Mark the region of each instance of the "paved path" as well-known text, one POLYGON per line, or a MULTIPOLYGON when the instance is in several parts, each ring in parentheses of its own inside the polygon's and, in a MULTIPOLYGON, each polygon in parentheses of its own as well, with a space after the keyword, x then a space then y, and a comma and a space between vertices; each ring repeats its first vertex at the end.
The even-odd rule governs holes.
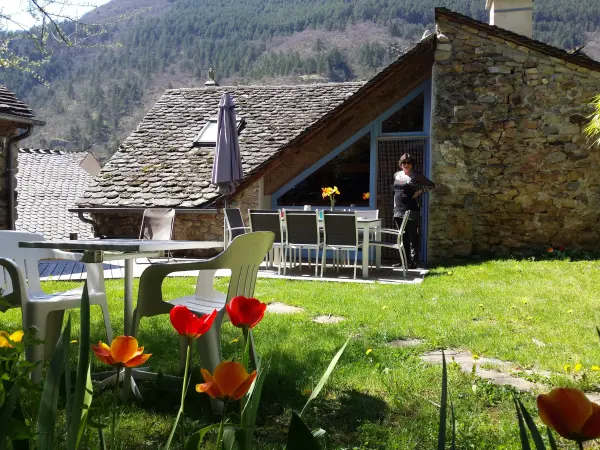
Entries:
MULTIPOLYGON (((278 275, 276 269, 268 269, 263 266, 259 272, 259 278, 268 278, 307 281, 325 281, 332 282, 372 284, 376 282, 387 284, 420 284, 428 271, 424 269, 416 270, 409 270, 405 280, 401 270, 390 267, 383 267, 379 269, 371 269, 369 279, 352 279, 352 269, 342 269, 339 273, 330 268, 325 273, 323 278, 314 276, 314 268, 310 271, 305 264, 302 271, 297 268, 289 270, 286 276, 278 275)), ((61 281, 78 281, 85 280, 87 276, 84 264, 76 261, 46 260, 40 262, 38 266, 42 281, 56 280, 61 281)), ((122 279, 124 275, 124 260, 119 260, 103 263, 105 279, 122 279)), ((147 258, 140 258, 134 261, 134 277, 139 278, 141 274, 149 264, 147 258)), ((176 272, 170 276, 183 276, 196 277, 199 271, 176 272)), ((229 270, 217 271, 217 276, 229 276, 229 270)), ((199 260, 185 259, 176 259, 175 262, 190 262, 199 260)), ((151 259, 152 263, 166 261, 166 259, 151 259)))

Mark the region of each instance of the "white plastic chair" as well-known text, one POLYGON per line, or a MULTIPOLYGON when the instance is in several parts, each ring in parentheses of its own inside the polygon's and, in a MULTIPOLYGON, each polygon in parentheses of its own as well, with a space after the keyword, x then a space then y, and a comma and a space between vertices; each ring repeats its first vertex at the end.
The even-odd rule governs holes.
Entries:
MULTIPOLYGON (((2 285, 4 299, 11 305, 7 308, 22 307, 22 325, 24 330, 33 326, 37 329, 36 338, 46 341, 44 345, 33 346, 27 349, 26 355, 27 361, 34 362, 50 358, 60 333, 65 309, 79 308, 83 291, 82 287, 54 294, 47 294, 41 289, 38 266, 39 261, 43 259, 57 259, 79 261, 83 255, 79 253, 73 253, 52 249, 18 248, 19 241, 44 241, 44 237, 39 234, 14 231, 0 231, 0 285, 2 285)), ((112 330, 106 295, 102 264, 86 264, 86 269, 90 303, 101 307, 104 319, 108 342, 112 342, 112 330)), ((41 363, 32 375, 35 381, 41 377, 41 363)))
MULTIPOLYGON (((148 208, 144 210, 140 232, 139 239, 148 240, 171 240, 173 236, 173 232, 175 217, 175 210, 167 208, 148 208)), ((167 260, 171 260, 172 256, 171 252, 167 252, 167 260)), ((151 263, 149 257, 146 262, 151 263)), ((137 258, 135 263, 138 263, 137 258)))
MULTIPOLYGON (((217 308, 218 314, 210 330, 197 340, 202 366, 212 373, 221 360, 220 328, 226 316, 225 305, 234 297, 242 295, 248 297, 253 297, 259 266, 272 247, 274 239, 273 232, 256 232, 241 235, 235 238, 224 252, 206 261, 150 265, 143 273, 140 280, 137 306, 134 311, 132 335, 137 335, 141 318, 164 314, 168 314, 175 305, 185 305, 194 313, 200 316, 208 314, 217 308), (162 283, 169 273, 199 269, 195 294, 168 301, 164 301, 162 294, 162 283), (213 284, 215 272, 219 269, 229 269, 231 273, 227 294, 214 290, 213 284)), ((186 338, 181 338, 180 343, 180 372, 185 368, 186 348, 186 338)), ((213 409, 221 409, 217 407, 213 402, 213 409)))
POLYGON ((400 255, 404 278, 406 278, 407 270, 407 259, 403 242, 403 235, 410 215, 410 211, 407 211, 404 216, 399 229, 376 228, 374 232, 384 234, 395 236, 396 238, 395 242, 386 241, 380 240, 370 241, 369 245, 385 247, 398 250, 400 255))

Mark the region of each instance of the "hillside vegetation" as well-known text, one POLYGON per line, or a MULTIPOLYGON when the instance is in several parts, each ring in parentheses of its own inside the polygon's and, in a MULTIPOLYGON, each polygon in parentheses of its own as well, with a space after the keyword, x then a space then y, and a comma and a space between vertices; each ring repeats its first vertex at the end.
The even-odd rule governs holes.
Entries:
MULTIPOLYGON (((483 0, 345 0, 114 0, 84 16, 87 21, 98 21, 136 9, 144 11, 129 20, 115 25, 88 47, 56 50, 41 74, 51 87, 46 87, 30 75, 17 72, 0 73, 0 81, 26 100, 47 123, 25 145, 92 151, 102 159, 113 153, 120 142, 137 124, 147 110, 166 88, 199 86, 205 82, 208 67, 213 65, 220 83, 289 83, 367 79, 420 39, 425 29, 432 29, 434 7, 444 6, 484 21, 488 19, 483 0)), ((572 48, 593 40, 591 50, 599 53, 600 17, 600 2, 596 0, 539 0, 534 3, 535 38, 563 48, 572 48)), ((20 52, 35 56, 35 48, 24 39, 18 43, 20 52)))

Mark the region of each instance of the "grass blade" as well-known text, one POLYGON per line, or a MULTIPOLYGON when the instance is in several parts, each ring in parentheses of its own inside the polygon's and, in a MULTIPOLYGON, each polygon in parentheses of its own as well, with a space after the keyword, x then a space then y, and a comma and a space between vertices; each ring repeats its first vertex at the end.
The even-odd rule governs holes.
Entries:
MULTIPOLYGON (((14 413, 17 403, 19 396, 19 386, 16 384, 14 384, 9 391, 8 395, 6 395, 4 402, 0 407, 0 424, 8 424, 14 413)), ((0 426, 0 445, 7 435, 8 436, 9 427, 5 426, 0 426)))
POLYGON ((454 410, 452 402, 451 403, 451 415, 452 433, 451 450, 456 450, 456 424, 454 410))
POLYGON ((438 441, 437 450, 444 450, 446 446, 446 429, 447 407, 447 369, 444 351, 442 349, 442 389, 441 393, 440 410, 440 414, 438 436, 438 441))
POLYGON ((308 406, 318 395, 327 381, 331 375, 340 358, 345 350, 351 338, 349 337, 345 343, 342 347, 333 358, 330 363, 327 369, 309 398, 300 413, 300 418, 308 406))
POLYGON ((535 423, 530 414, 520 400, 517 397, 517 403, 520 409, 524 419, 526 423, 535 445, 536 450, 546 450, 545 443, 544 445, 543 439, 535 423))
POLYGON ((78 448, 87 417, 88 408, 91 401, 91 392, 88 391, 88 383, 90 367, 90 306, 87 282, 84 285, 80 309, 80 327, 79 352, 76 381, 71 412, 71 422, 69 425, 67 437, 67 450, 75 450, 78 448))
POLYGON ((519 433, 521 442, 522 450, 531 450, 526 427, 524 423, 520 408, 514 396, 513 399, 516 409, 519 427, 519 433))
MULTIPOLYGON (((56 422, 57 406, 60 389, 61 376, 63 367, 66 358, 65 353, 70 345, 71 337, 71 318, 70 315, 55 348, 47 371, 41 396, 38 415, 37 425, 36 448, 39 450, 50 450, 54 448, 54 434, 56 422)), ((69 391, 67 391, 67 398, 69 402, 68 395, 69 391)))
POLYGON ((554 437, 549 427, 547 427, 547 432, 550 448, 552 450, 558 450, 557 447, 554 437))

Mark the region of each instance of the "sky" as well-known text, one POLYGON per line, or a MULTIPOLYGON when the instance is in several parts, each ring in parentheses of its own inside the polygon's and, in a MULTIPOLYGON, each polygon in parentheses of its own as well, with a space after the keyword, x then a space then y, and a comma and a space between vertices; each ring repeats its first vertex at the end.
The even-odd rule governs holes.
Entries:
MULTIPOLYGON (((106 3, 111 0, 42 0, 39 4, 44 5, 52 4, 49 8, 52 13, 77 18, 81 16, 95 7, 106 3)), ((15 22, 17 22, 27 29, 39 23, 27 11, 29 0, 0 0, 0 12, 5 15, 10 15, 15 22)), ((14 23, 7 21, 1 24, 0 29, 5 27, 11 30, 17 30, 22 28, 14 23)))

